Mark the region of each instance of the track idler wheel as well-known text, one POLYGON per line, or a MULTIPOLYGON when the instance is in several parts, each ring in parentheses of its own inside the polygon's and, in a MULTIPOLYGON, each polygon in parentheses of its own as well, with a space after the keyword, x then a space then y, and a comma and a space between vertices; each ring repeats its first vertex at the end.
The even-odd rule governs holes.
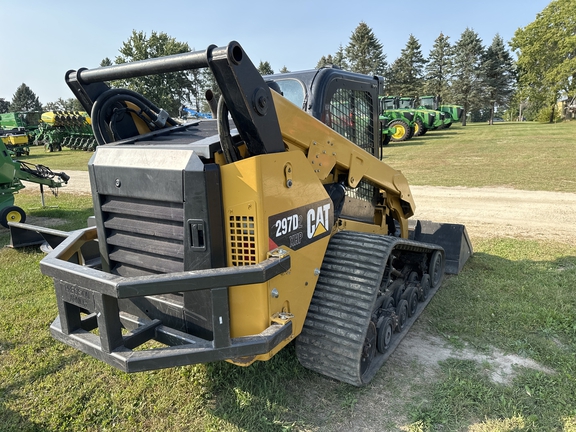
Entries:
POLYGON ((360 366, 360 372, 363 376, 371 364, 374 357, 376 353, 377 346, 378 332, 376 326, 373 321, 370 321, 363 344, 362 351, 360 366))
POLYGON ((440 287, 444 277, 445 267, 445 259, 441 251, 436 250, 432 254, 430 261, 429 270, 431 285, 432 289, 436 289, 440 287))

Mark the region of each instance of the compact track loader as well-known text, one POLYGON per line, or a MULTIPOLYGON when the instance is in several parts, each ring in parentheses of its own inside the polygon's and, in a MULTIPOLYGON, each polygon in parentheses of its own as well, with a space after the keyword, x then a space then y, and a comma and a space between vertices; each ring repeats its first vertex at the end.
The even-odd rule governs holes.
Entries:
POLYGON ((295 339, 297 357, 304 366, 332 378, 358 386, 368 383, 442 284, 445 269, 457 274, 472 251, 465 229, 462 225, 419 223, 408 225, 416 207, 405 176, 382 162, 378 98, 382 79, 339 71, 286 82, 265 81, 237 41, 223 47, 95 69, 68 71, 66 82, 90 115, 98 146, 88 165, 95 211, 94 226, 70 233, 41 263, 41 271, 54 279, 59 315, 50 327, 53 337, 128 373, 221 360, 241 365, 267 360, 295 339), (212 71, 222 95, 217 104, 217 119, 177 124, 166 112, 135 92, 107 87, 105 81, 207 67, 212 71), (297 105, 289 90, 291 86, 301 99, 297 105))

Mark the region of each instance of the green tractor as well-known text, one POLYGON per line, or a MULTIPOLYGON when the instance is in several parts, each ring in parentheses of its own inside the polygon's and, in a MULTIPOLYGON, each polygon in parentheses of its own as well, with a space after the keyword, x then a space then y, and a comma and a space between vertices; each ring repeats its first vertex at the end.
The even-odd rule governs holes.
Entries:
POLYGON ((441 129, 445 127, 447 123, 451 123, 451 119, 447 119, 447 114, 436 110, 429 109, 419 106, 417 97, 395 97, 395 104, 401 109, 405 109, 414 111, 416 115, 414 136, 420 136, 425 135, 427 131, 432 130, 441 129))
POLYGON ((415 114, 414 110, 403 110, 396 108, 394 102, 389 100, 386 97, 380 96, 380 119, 381 123, 391 130, 390 142, 401 142, 411 139, 414 135, 416 127, 415 122, 415 114))
POLYGON ((54 191, 69 180, 69 176, 64 173, 54 173, 47 166, 29 164, 18 160, 13 160, 2 139, 0 141, 0 225, 8 229, 8 222, 25 222, 26 215, 23 209, 14 205, 14 195, 20 190, 25 187, 22 181, 26 181, 40 184, 41 193, 43 194, 43 186, 46 185, 54 191))
MULTIPOLYGON (((423 96, 418 99, 420 99, 420 106, 428 109, 432 109, 447 113, 451 118, 452 122, 457 122, 461 120, 462 115, 464 111, 463 107, 459 105, 449 104, 441 104, 441 96, 423 96)), ((451 124, 444 126, 448 129, 451 125, 451 124)))

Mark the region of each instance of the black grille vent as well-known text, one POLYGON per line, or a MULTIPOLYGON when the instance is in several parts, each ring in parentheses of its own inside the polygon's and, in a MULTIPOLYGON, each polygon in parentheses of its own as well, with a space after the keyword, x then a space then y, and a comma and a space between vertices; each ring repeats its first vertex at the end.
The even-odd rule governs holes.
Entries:
POLYGON ((120 275, 127 276, 179 272, 184 270, 184 219, 183 202, 166 202, 110 196, 101 196, 101 202, 102 218, 106 234, 111 271, 120 275))

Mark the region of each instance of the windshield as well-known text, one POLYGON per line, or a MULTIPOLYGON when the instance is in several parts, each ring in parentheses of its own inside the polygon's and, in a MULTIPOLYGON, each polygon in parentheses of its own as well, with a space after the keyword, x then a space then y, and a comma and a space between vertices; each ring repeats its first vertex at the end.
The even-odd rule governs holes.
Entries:
POLYGON ((303 107, 305 96, 305 89, 302 83, 298 80, 290 78, 285 79, 276 79, 275 82, 279 85, 284 97, 289 100, 297 106, 303 109, 303 107))

